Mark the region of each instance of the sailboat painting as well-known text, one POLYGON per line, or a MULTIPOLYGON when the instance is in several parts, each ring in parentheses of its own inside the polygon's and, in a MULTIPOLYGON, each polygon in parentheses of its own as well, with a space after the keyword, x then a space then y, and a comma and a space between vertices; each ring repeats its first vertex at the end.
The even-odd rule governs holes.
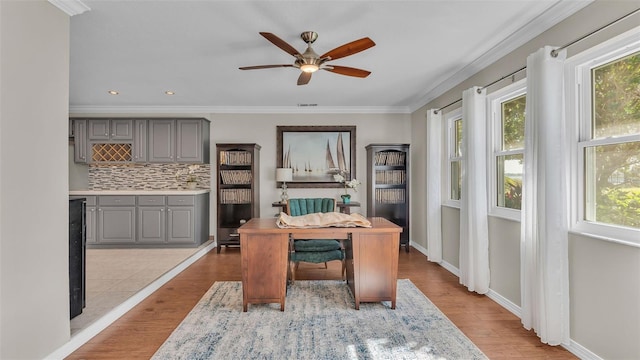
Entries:
POLYGON ((293 181, 287 184, 295 187, 296 182, 303 187, 312 187, 308 185, 319 187, 335 187, 340 185, 334 181, 333 175, 340 173, 347 179, 352 178, 355 155, 354 151, 355 143, 355 126, 278 126, 278 167, 293 168, 293 181))

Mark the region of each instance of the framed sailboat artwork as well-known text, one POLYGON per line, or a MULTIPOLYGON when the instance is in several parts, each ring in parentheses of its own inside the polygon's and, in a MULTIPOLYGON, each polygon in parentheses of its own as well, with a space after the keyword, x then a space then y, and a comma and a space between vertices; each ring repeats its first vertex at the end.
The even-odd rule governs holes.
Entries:
POLYGON ((277 126, 277 145, 276 164, 278 168, 291 168, 293 172, 293 182, 287 182, 288 187, 309 188, 313 187, 324 188, 332 188, 344 186, 335 181, 333 175, 342 174, 347 181, 355 177, 356 126, 277 126))

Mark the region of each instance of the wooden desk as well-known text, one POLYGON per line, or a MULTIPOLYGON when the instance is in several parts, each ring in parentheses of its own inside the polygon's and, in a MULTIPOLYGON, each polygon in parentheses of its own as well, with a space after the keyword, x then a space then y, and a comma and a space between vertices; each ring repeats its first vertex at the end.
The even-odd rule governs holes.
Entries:
MULTIPOLYGON (((337 201, 336 206, 340 212, 347 214, 351 213, 350 207, 359 207, 362 205, 358 202, 352 201, 350 203, 346 204, 342 202, 338 202, 337 201)), ((286 212, 286 205, 285 203, 277 202, 273 202, 271 207, 275 207, 279 208, 279 212, 286 212)))
POLYGON ((239 228, 240 240, 243 295, 243 311, 246 312, 248 304, 263 303, 280 303, 280 310, 284 311, 287 280, 289 234, 294 234, 296 238, 328 238, 343 239, 345 250, 347 283, 354 297, 356 311, 361 302, 391 301, 391 308, 395 310, 398 263, 399 236, 402 228, 383 218, 369 218, 372 224, 372 228, 338 228, 334 227, 314 229, 282 229, 277 227, 275 218, 253 218, 239 228))

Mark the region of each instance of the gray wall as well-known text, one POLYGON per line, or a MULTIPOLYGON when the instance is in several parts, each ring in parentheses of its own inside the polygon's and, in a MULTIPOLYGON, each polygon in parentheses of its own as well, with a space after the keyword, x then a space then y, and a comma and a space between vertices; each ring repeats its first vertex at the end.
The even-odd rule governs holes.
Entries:
MULTIPOLYGON (((572 349, 608 359, 623 359, 640 358, 640 262, 640 248, 590 238, 583 235, 571 234, 569 245, 572 349)), ((419 141, 426 137, 425 115, 428 109, 439 108, 461 98, 462 91, 475 85, 484 86, 526 65, 526 57, 545 45, 562 46, 634 10, 638 5, 637 1, 599 1, 593 3, 572 16, 451 89, 412 114, 412 141, 419 141)), ((520 235, 519 222, 490 217, 489 224, 490 248, 491 290, 499 300, 520 306, 520 235)), ((444 264, 458 268, 459 231, 459 210, 442 206, 443 243, 444 264)), ((640 14, 636 15, 601 32, 596 35, 569 48, 568 57, 574 55, 625 31, 640 25, 640 14)), ((425 199, 424 186, 416 186, 429 181, 423 162, 415 162, 413 168, 413 198, 425 199)), ((421 227, 413 227, 412 241, 418 241, 426 246, 426 230, 421 227)), ((426 158, 426 150, 421 147, 421 153, 412 153, 413 158, 426 158)), ((488 89, 490 93, 510 82, 504 81, 488 89)), ((414 212, 412 224, 416 224, 415 216, 420 216, 414 212)), ((455 106, 444 111, 454 110, 455 106)))
POLYGON ((44 357, 66 342, 70 336, 68 281, 68 148, 69 16, 44 0, 32 1, 0 1, 0 75, 1 79, 0 112, 0 359, 36 359, 44 357))

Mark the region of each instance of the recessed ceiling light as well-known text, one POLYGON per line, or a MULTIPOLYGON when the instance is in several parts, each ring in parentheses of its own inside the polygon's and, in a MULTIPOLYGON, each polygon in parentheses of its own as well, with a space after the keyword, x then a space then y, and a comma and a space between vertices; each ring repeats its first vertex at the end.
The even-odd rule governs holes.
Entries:
POLYGON ((165 91, 165 94, 168 95, 175 95, 175 92, 174 91, 170 91, 169 90, 165 91))
POLYGON ((114 90, 110 90, 107 92, 111 95, 118 95, 119 93, 118 91, 114 90))

